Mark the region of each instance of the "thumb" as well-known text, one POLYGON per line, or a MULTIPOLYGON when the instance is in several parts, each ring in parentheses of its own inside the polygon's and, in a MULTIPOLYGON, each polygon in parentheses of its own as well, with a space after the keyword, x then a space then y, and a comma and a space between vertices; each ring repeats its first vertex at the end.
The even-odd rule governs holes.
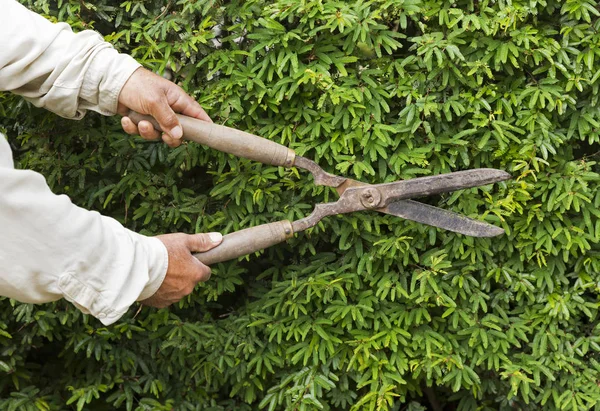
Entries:
POLYGON ((169 104, 165 95, 149 107, 150 114, 154 117, 161 127, 163 131, 173 138, 179 140, 182 138, 183 130, 175 113, 169 104))
POLYGON ((222 234, 217 232, 212 232, 210 233, 204 233, 200 234, 188 235, 187 240, 187 245, 191 252, 204 252, 209 250, 219 245, 222 241, 222 234))

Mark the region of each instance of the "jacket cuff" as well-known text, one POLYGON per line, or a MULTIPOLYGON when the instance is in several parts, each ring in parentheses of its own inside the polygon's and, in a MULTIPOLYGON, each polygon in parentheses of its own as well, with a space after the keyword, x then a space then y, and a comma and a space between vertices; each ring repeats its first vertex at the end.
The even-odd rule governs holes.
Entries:
POLYGON ((117 112, 119 94, 127 81, 136 70, 142 65, 128 55, 118 53, 114 48, 104 48, 96 54, 85 74, 79 96, 80 101, 79 108, 92 110, 108 116, 116 114, 117 112))
MULTIPOLYGON (((136 301, 141 301, 146 299, 155 294, 162 284, 166 275, 168 264, 168 253, 166 247, 159 239, 152 237, 148 237, 132 232, 134 236, 138 237, 137 241, 143 244, 148 261, 148 281, 136 301)), ((119 320, 127 311, 128 307, 120 310, 106 309, 100 314, 92 312, 90 313, 100 320, 105 326, 109 326, 119 320)), ((90 312, 75 304, 81 310, 85 313, 90 312)))
MULTIPOLYGON (((127 311, 131 302, 124 301, 118 302, 112 301, 106 292, 101 292, 85 281, 81 280, 75 272, 67 272, 61 276, 58 283, 63 296, 85 314, 90 314, 98 319, 106 326, 113 324, 121 318, 127 311)), ((135 253, 148 259, 141 264, 147 268, 148 279, 136 301, 140 301, 150 297, 159 289, 166 275, 168 264, 168 252, 163 243, 157 238, 144 236, 130 231, 131 238, 141 249, 135 253)), ((125 298, 119 292, 117 298, 125 298)))

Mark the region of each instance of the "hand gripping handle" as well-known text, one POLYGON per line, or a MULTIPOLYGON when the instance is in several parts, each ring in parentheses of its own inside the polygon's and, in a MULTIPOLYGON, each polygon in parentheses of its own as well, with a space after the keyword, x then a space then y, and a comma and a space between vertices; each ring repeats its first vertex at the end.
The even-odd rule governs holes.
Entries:
POLYGON ((245 229, 225 235, 220 245, 206 252, 193 254, 197 259, 204 264, 208 265, 229 260, 255 252, 282 242, 292 237, 294 232, 291 223, 287 220, 282 220, 245 229))
MULTIPOLYGON (((288 167, 294 166, 295 152, 287 147, 266 139, 243 131, 178 114, 177 116, 183 129, 183 137, 187 140, 194 141, 220 151, 267 164, 288 167)), ((151 122, 156 130, 163 131, 159 125, 153 117, 140 114, 131 110, 127 116, 136 124, 143 120, 151 122)))

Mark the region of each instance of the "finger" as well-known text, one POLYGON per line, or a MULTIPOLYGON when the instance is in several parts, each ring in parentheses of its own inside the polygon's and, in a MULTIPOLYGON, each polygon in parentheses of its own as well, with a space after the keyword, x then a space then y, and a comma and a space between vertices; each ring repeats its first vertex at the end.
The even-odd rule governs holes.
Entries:
POLYGON ((124 131, 129 134, 134 135, 138 135, 139 133, 138 128, 134 122, 128 117, 122 117, 121 120, 121 124, 124 131))
POLYGON ((209 280, 211 276, 211 271, 209 267, 203 264, 199 261, 193 257, 192 257, 195 261, 195 263, 194 263, 197 267, 197 272, 196 283, 203 282, 205 282, 209 280))
POLYGON ((209 250, 219 245, 222 241, 223 236, 217 232, 213 232, 209 233, 204 233, 200 234, 188 235, 186 244, 191 252, 204 252, 209 250))
POLYGON ((187 116, 195 118, 212 123, 212 120, 201 106, 194 100, 190 97, 188 102, 179 112, 187 116))
POLYGON ((190 279, 193 279, 194 285, 200 282, 205 282, 209 280, 211 276, 211 268, 205 265, 192 255, 190 253, 189 258, 190 258, 189 263, 189 271, 190 279))
POLYGON ((122 116, 127 116, 127 115, 129 112, 129 108, 125 105, 120 102, 119 101, 117 108, 117 113, 122 116))
POLYGON ((210 118, 206 112, 202 107, 200 107, 200 111, 196 115, 190 114, 190 117, 194 117, 200 120, 207 121, 210 123, 213 123, 212 118, 210 118))
POLYGON ((213 123, 213 121, 208 115, 202 107, 197 103, 197 107, 188 107, 186 110, 182 111, 182 114, 208 122, 213 123))
POLYGON ((155 140, 160 139, 161 135, 160 131, 155 130, 154 126, 149 122, 147 121, 140 121, 137 126, 141 137, 147 140, 155 140))
POLYGON ((168 102, 167 97, 163 95, 162 97, 152 102, 149 109, 150 114, 154 117, 161 127, 163 131, 173 138, 179 140, 182 138, 183 133, 182 128, 177 117, 168 102))
POLYGON ((174 101, 171 106, 175 112, 191 117, 212 123, 212 120, 198 102, 188 95, 184 90, 177 86, 174 86, 177 88, 169 90, 170 101, 174 101), (173 94, 177 94, 174 97, 173 94))
POLYGON ((162 139, 169 147, 174 148, 175 148, 181 145, 182 141, 180 140, 173 139, 172 137, 165 133, 162 134, 162 139))

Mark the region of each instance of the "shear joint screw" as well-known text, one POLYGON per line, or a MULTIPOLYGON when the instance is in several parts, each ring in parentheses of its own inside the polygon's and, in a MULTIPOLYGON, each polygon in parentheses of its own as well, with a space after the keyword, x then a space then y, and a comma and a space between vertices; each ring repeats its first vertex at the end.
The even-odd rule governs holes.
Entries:
POLYGON ((377 189, 373 188, 367 188, 362 191, 360 198, 361 204, 368 209, 376 208, 381 200, 381 194, 377 189))

